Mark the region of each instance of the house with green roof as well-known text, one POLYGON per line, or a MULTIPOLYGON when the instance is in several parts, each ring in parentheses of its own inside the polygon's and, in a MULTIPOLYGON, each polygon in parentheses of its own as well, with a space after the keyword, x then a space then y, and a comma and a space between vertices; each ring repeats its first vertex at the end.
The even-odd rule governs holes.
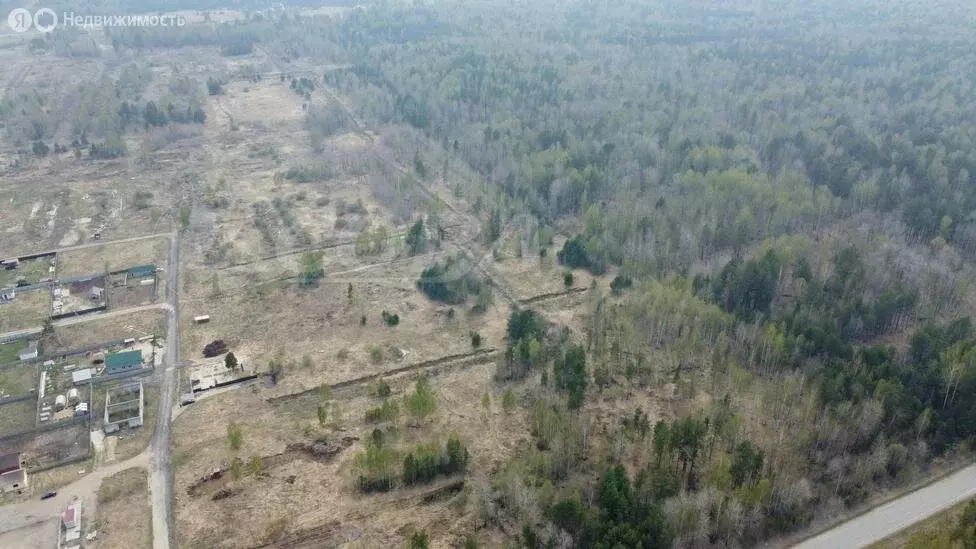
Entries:
POLYGON ((144 278, 154 276, 157 269, 155 264, 151 264, 147 265, 143 265, 131 267, 127 270, 127 276, 131 278, 144 278))
POLYGON ((110 354, 105 357, 106 373, 110 375, 136 368, 142 367, 143 361, 141 349, 110 354))

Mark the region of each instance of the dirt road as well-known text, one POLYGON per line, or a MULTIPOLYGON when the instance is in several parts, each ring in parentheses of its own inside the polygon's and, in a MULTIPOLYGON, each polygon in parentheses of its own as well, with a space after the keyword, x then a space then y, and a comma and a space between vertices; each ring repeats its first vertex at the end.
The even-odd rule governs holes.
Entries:
POLYGON ((175 384, 179 360, 178 276, 179 268, 179 235, 175 231, 170 238, 167 271, 168 324, 163 367, 157 371, 160 383, 159 408, 155 430, 150 447, 150 494, 152 506, 153 549, 168 549, 175 545, 175 530, 173 520, 172 488, 173 478, 170 455, 171 426, 175 384))

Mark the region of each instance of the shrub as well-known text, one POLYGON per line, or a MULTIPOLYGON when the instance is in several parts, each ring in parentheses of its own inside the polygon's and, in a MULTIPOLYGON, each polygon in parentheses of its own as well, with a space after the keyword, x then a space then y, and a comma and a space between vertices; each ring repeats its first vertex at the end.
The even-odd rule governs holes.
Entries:
POLYGON ((516 401, 514 393, 510 390, 506 390, 503 396, 502 408, 507 412, 510 412, 515 407, 516 401))
POLYGON ((618 294, 627 289, 631 288, 633 284, 632 278, 625 276, 621 275, 617 275, 613 280, 610 285, 611 290, 614 294, 618 294))
POLYGON ((424 531, 420 531, 412 534, 410 541, 410 549, 428 549, 429 545, 429 541, 427 533, 424 531))
POLYGON ((455 305, 464 303, 470 293, 480 293, 482 288, 482 282, 473 272, 473 267, 468 259, 459 254, 455 256, 447 258, 444 263, 436 262, 424 269, 416 286, 426 295, 433 300, 455 305))
POLYGON ((602 257, 592 255, 587 251, 585 243, 582 236, 579 235, 566 241, 562 250, 557 253, 559 263, 571 268, 581 268, 586 269, 596 275, 604 274, 606 270, 606 266, 602 257))
POLYGON ((423 420, 433 414, 436 410, 436 398, 431 387, 426 377, 421 377, 416 384, 414 392, 405 397, 407 408, 410 414, 418 419, 423 420))
POLYGON ((236 450, 241 447, 243 439, 243 435, 241 427, 232 421, 227 428, 227 438, 232 449, 236 450))
POLYGON ((370 350, 370 361, 374 364, 381 364, 384 359, 384 355, 383 350, 379 347, 372 347, 370 350))
POLYGON ((355 459, 355 465, 359 473, 357 480, 360 490, 364 492, 387 491, 393 488, 395 477, 394 469, 395 465, 395 456, 393 451, 383 445, 382 440, 371 439, 367 444, 364 450, 355 459))
POLYGON ((389 385, 386 381, 382 380, 378 384, 376 393, 378 397, 385 398, 391 395, 391 389, 389 385))
POLYGON ((403 462, 402 480, 404 485, 408 486, 413 484, 429 482, 439 475, 449 475, 464 471, 469 458, 469 454, 465 446, 456 435, 451 435, 447 442, 443 452, 435 445, 430 444, 418 446, 409 452, 403 462))
POLYGON ((394 326, 398 325, 399 321, 399 316, 394 313, 390 313, 384 310, 381 314, 382 317, 388 326, 394 326))
POLYGON ((482 338, 480 334, 474 331, 470 332, 471 343, 473 348, 476 349, 480 348, 482 342, 482 338))
POLYGON ((207 83, 208 94, 212 96, 221 94, 223 90, 222 89, 224 82, 221 80, 212 76, 208 78, 207 83))
POLYGON ((367 410, 365 414, 365 420, 368 422, 374 423, 386 421, 394 421, 398 415, 399 411, 399 408, 395 401, 385 400, 380 406, 367 410))
POLYGON ((134 194, 133 204, 137 209, 142 210, 149 208, 151 205, 151 201, 154 196, 152 192, 139 190, 134 194))

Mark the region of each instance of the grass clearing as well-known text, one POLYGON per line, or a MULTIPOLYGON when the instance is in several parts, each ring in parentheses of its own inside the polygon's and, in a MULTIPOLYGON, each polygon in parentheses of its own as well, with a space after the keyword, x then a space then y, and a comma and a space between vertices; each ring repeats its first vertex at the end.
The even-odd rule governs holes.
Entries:
POLYGON ((17 292, 14 300, 0 306, 0 333, 41 326, 45 319, 49 318, 52 306, 52 294, 46 288, 27 292, 17 292))
POLYGON ((28 392, 34 387, 34 373, 35 367, 32 365, 24 365, 0 369, 0 396, 10 396, 23 394, 28 392))
POLYGON ((152 544, 152 523, 151 510, 149 506, 147 472, 144 468, 134 467, 115 474, 103 481, 97 496, 98 503, 95 520, 95 526, 99 533, 99 547, 116 547, 130 549, 150 548, 152 544))
POLYGON ((71 276, 77 276, 114 271, 147 264, 165 265, 168 249, 168 240, 164 237, 118 244, 106 243, 105 245, 66 251, 59 254, 57 272, 59 278, 71 276))
POLYGON ((166 312, 161 310, 151 310, 125 314, 114 315, 110 312, 76 324, 55 327, 55 339, 45 347, 45 352, 49 354, 59 350, 64 350, 114 340, 129 338, 137 338, 150 335, 165 336, 166 332, 166 312))
POLYGON ((32 398, 27 400, 0 405, 0 434, 8 434, 26 431, 34 428, 35 424, 35 417, 37 402, 32 398))
POLYGON ((53 276, 49 271, 50 263, 48 258, 44 258, 21 262, 16 269, 0 269, 0 288, 14 287, 18 281, 24 280, 29 284, 36 284, 42 280, 53 276))
POLYGON ((0 365, 15 362, 19 360, 19 355, 26 345, 24 341, 15 341, 7 343, 0 344, 0 365))

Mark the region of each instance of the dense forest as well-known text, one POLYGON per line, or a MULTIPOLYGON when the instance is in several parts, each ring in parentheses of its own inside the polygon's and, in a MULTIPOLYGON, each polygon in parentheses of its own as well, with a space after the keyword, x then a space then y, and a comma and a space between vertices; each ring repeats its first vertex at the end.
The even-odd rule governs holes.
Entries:
MULTIPOLYGON (((106 30, 116 51, 209 46, 229 57, 246 56, 259 46, 286 60, 303 59, 336 66, 291 86, 299 95, 322 84, 346 96, 359 119, 390 132, 385 143, 422 179, 441 181, 475 206, 489 228, 487 242, 500 247, 502 226, 524 251, 614 279, 613 292, 587 291, 587 332, 576 337, 529 309, 512 311, 498 384, 540 380, 526 403, 535 444, 479 488, 484 523, 531 547, 737 547, 784 534, 862 503, 877 489, 899 485, 928 470, 934 458, 968 453, 976 442, 976 332, 972 325, 976 219, 976 40, 971 3, 884 2, 864 0, 686 2, 682 0, 468 1, 426 3, 374 2, 343 17, 255 14, 234 23, 189 25, 175 33, 146 28, 106 30), (657 403, 653 411, 633 403, 635 393, 657 403)), ((203 123, 204 83, 176 76, 159 103, 141 96, 148 77, 135 64, 111 82, 81 84, 71 133, 76 149, 156 126, 203 123)), ((9 138, 38 154, 54 141, 54 125, 37 94, 23 93, 0 104, 0 119, 9 138)), ((430 264, 416 286, 433 299, 456 306, 475 294, 483 306, 487 284, 467 273, 466 257, 430 264)), ((454 472, 468 466, 466 453, 450 449, 417 451, 399 473, 361 479, 365 490, 386 490, 399 474, 406 485, 437 474, 436 461, 454 472)), ((346 123, 334 112, 308 113, 313 142, 346 123)), ((422 219, 406 215, 411 255, 431 247, 422 219)), ((36 47, 73 57, 72 37, 54 34, 36 47)), ((357 253, 369 254, 385 239, 368 235, 357 242, 357 253)), ((222 83, 214 78, 205 89, 219 95, 222 83)), ((377 441, 370 449, 384 463, 383 445, 377 441)))
POLYGON ((460 193, 509 219, 531 218, 519 235, 529 249, 545 248, 551 231, 569 237, 556 253, 560 264, 602 274, 613 268, 628 282, 611 296, 590 290, 591 313, 585 347, 525 311, 513 314, 500 383, 540 374, 543 382, 531 412, 539 449, 497 479, 489 521, 520 524, 517 536, 528 546, 571 543, 581 547, 737 546, 795 530, 818 516, 863 502, 877 487, 896 484, 940 455, 967 450, 976 434, 976 337, 969 319, 976 211, 976 118, 966 106, 974 100, 973 36, 947 12, 929 13, 920 2, 881 7, 862 2, 762 3, 586 2, 459 3, 404 7, 388 4, 354 13, 328 35, 351 67, 325 73, 325 82, 355 100, 359 115, 376 124, 404 124, 441 145, 442 155, 405 147, 404 159, 420 153, 446 182, 470 169, 478 183, 457 186, 460 193), (611 433, 606 448, 586 438, 593 418, 584 412, 588 402, 616 401, 635 388, 659 394, 671 383, 684 395, 667 416, 652 422, 639 406, 611 433))

